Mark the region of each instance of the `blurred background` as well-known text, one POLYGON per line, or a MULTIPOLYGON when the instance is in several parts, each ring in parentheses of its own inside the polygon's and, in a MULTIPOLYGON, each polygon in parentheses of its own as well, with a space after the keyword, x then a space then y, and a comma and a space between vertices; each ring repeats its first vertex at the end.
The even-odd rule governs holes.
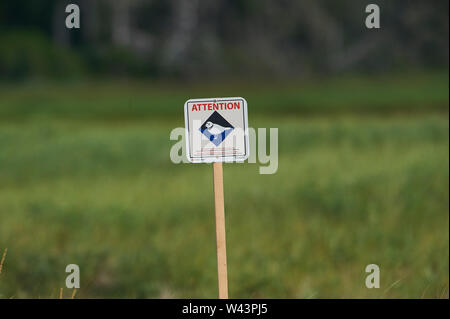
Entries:
MULTIPOLYGON (((217 284, 212 179, 212 167, 208 164, 173 164, 169 159, 171 129, 184 126, 183 105, 188 98, 239 96, 247 98, 250 127, 279 128, 279 161, 276 175, 259 175, 260 163, 224 164, 226 225, 230 298, 448 298, 449 278, 449 43, 448 1, 409 1, 313 0, 291 1, 219 0, 215 1, 147 0, 22 1, 0 0, 0 253, 8 249, 0 277, 0 298, 56 298, 66 281, 65 266, 72 263, 80 265, 81 283, 77 298, 216 298, 217 284), (365 288, 365 266, 374 263, 381 267, 381 288, 365 288), (70 2, 80 5, 81 29, 66 29, 66 7, 70 2), (381 29, 367 29, 365 7, 372 2, 380 7, 381 29)), ((74 292, 64 287, 65 298, 74 292)))
POLYGON ((134 0, 95 0, 73 1, 49 0, 16 2, 2 0, 0 9, 1 27, 1 78, 7 80, 40 77, 78 78, 83 75, 122 76, 149 78, 167 77, 197 79, 226 77, 233 79, 243 75, 255 77, 273 75, 294 77, 345 72, 385 72, 395 68, 401 70, 426 67, 437 68, 448 65, 448 1, 428 3, 421 1, 377 1, 382 11, 380 30, 365 28, 366 6, 371 2, 346 0, 336 3, 332 1, 276 1, 234 0, 230 1, 134 0), (77 3, 81 10, 81 29, 65 29, 66 7, 70 3, 77 3))

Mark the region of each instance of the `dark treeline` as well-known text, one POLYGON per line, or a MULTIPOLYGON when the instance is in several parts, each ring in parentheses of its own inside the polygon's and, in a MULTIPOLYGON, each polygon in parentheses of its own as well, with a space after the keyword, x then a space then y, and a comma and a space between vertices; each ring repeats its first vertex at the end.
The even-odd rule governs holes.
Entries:
POLYGON ((407 68, 429 68, 448 67, 449 48, 448 43, 448 0, 385 0, 370 1, 352 0, 329 1, 323 0, 274 1, 264 0, 83 0, 74 1, 58 0, 23 1, 1 0, 0 8, 0 78, 24 78, 32 76, 64 76, 86 74, 145 76, 178 76, 191 77, 219 75, 228 76, 252 75, 295 76, 317 73, 356 72, 376 72, 407 68), (365 6, 374 2, 381 7, 381 29, 369 29, 365 28, 365 6), (65 8, 68 3, 77 3, 81 11, 81 29, 65 29, 65 8))

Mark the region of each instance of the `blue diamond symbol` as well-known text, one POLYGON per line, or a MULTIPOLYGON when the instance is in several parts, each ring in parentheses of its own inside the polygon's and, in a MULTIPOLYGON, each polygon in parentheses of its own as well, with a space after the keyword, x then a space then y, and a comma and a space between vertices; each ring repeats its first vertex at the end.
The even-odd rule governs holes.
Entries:
POLYGON ((218 147, 225 139, 235 128, 216 111, 214 111, 211 115, 202 125, 199 130, 214 144, 218 147))

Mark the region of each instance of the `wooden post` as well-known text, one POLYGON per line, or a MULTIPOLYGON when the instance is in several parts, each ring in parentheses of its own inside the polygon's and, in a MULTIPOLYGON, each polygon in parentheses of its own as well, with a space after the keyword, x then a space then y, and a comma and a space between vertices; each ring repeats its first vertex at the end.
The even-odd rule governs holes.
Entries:
POLYGON ((218 277, 219 295, 219 299, 228 299, 228 289, 227 270, 226 247, 225 221, 224 208, 223 178, 222 162, 214 162, 213 167, 214 193, 215 203, 216 232, 217 257, 218 277))

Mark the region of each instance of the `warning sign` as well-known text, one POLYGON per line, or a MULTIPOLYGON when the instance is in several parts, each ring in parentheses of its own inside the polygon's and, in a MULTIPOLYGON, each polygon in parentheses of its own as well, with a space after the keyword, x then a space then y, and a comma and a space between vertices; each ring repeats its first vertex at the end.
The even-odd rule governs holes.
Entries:
POLYGON ((187 154, 188 160, 195 163, 204 162, 220 162, 243 161, 248 158, 249 154, 248 122, 247 117, 247 104, 246 100, 240 97, 229 98, 191 99, 184 104, 187 154))

